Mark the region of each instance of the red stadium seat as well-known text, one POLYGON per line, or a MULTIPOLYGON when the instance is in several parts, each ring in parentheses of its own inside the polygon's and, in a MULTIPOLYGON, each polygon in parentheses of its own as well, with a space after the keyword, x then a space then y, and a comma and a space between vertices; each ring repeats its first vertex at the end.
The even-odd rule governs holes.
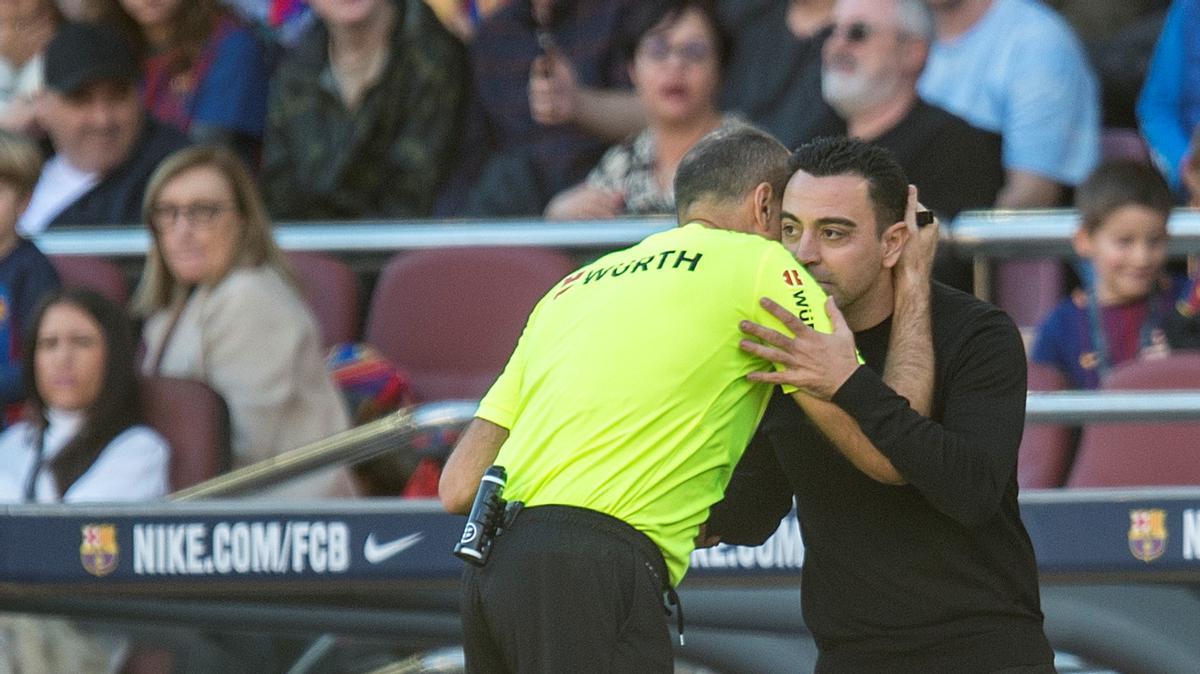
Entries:
POLYGON ((340 260, 323 253, 303 251, 290 251, 286 254, 302 285, 306 301, 315 316, 321 333, 323 346, 327 348, 337 343, 357 341, 359 316, 358 306, 359 296, 359 286, 357 277, 351 268, 340 260))
MULTIPOLYGON (((140 383, 146 422, 167 440, 171 448, 169 487, 173 492, 216 476, 228 470, 231 464, 228 410, 221 396, 200 381, 153 376, 143 378, 140 383)), ((137 641, 133 644, 119 670, 121 674, 158 674, 175 670, 174 649, 155 643, 137 641)))
POLYGON ((1145 142, 1141 135, 1136 129, 1113 127, 1105 127, 1101 133, 1101 157, 1103 161, 1114 160, 1130 160, 1151 164, 1151 157, 1145 142))
POLYGON ((170 489, 176 491, 216 476, 228 470, 231 466, 230 433, 228 411, 223 398, 203 382, 169 377, 152 376, 141 379, 141 389, 146 422, 166 439, 171 446, 170 489))
POLYGON ((443 399, 481 397, 498 375, 513 350, 530 311, 545 292, 577 266, 573 259, 561 252, 542 248, 504 247, 425 250, 399 255, 383 268, 373 294, 364 339, 409 375, 416 399, 425 401, 443 399))
POLYGON ((120 670, 120 674, 165 674, 175 671, 175 657, 173 651, 167 648, 154 646, 149 644, 135 643, 132 648, 120 670))
POLYGON ((123 308, 127 303, 129 298, 129 287, 126 277, 116 264, 102 257, 90 255, 50 255, 49 258, 60 278, 64 287, 71 288, 85 288, 93 290, 123 308))
MULTIPOLYGON (((1019 451, 1018 468, 1018 482, 1021 489, 1061 487, 1064 482, 1071 464, 1073 433, 1070 427, 1055 425, 1026 423, 1019 451)), ((1057 391, 1065 388, 1065 377, 1053 367, 1037 363, 1030 363, 1028 367, 1028 391, 1057 391)))
POLYGON ((995 298, 995 303, 1007 312, 1019 327, 1028 327, 1037 325, 1043 317, 1051 311, 1063 296, 1063 272, 1061 263, 1058 259, 1032 260, 1005 260, 997 263, 995 298))
MULTIPOLYGON (((1200 485, 1200 421, 1161 423, 1105 423, 1085 426, 1067 487, 1148 486, 1173 485, 1200 485)), ((1200 353, 1176 353, 1164 359, 1132 361, 1116 368, 1102 384, 1102 390, 1192 389, 1200 388, 1200 353)))

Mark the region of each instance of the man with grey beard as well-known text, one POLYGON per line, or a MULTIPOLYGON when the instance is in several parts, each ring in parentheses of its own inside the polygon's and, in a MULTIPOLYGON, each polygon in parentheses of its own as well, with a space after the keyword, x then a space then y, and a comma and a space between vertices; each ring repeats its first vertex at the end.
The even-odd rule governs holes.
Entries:
MULTIPOLYGON (((948 221, 964 209, 992 207, 1005 181, 1001 155, 1001 137, 972 126, 962 119, 921 99, 916 89, 934 34, 934 18, 922 0, 837 0, 833 12, 834 28, 822 51, 822 96, 836 112, 819 125, 816 135, 848 135, 890 149, 912 183, 919 187, 922 203, 948 221)), ((970 270, 964 262, 952 262, 947 252, 940 252, 936 276, 942 281, 965 290, 970 290, 970 270)))
POLYGON ((819 135, 848 135, 888 148, 920 191, 922 202, 944 219, 950 219, 963 209, 992 207, 1004 181, 999 135, 973 127, 962 119, 921 99, 915 90, 933 39, 934 25, 930 11, 921 0, 838 0, 833 11, 834 29, 822 52, 822 91, 824 99, 837 112, 820 127, 819 135))

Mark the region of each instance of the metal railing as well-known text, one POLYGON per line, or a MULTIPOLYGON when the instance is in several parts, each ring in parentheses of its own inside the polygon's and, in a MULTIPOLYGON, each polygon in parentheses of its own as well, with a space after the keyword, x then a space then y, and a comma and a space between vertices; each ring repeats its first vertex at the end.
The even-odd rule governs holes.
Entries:
POLYGON ((320 469, 337 465, 350 465, 407 447, 414 436, 462 426, 471 420, 478 406, 475 401, 442 401, 401 409, 382 418, 219 476, 171 494, 172 501, 183 501, 239 495, 276 485, 320 469))
MULTIPOLYGON (((672 227, 676 223, 669 216, 595 220, 561 221, 527 219, 289 222, 275 225, 276 238, 284 249, 319 251, 346 254, 375 253, 427 248, 489 245, 500 246, 542 246, 578 250, 612 249, 635 243, 648 235, 672 227)), ((964 254, 987 257, 1051 257, 1071 254, 1069 241, 1079 219, 1075 210, 968 211, 943 226, 943 237, 964 254)), ((140 226, 56 228, 36 236, 37 245, 48 254, 89 254, 122 258, 144 256, 149 247, 149 234, 140 226)), ((1181 255, 1200 252, 1200 211, 1178 209, 1170 218, 1171 252, 1181 255)))
POLYGON ((1053 423, 1077 425, 1087 423, 1200 421, 1200 390, 1078 391, 1030 392, 1027 397, 1026 423, 1053 423))
MULTIPOLYGON (((963 212, 947 229, 949 233, 947 237, 960 253, 977 257, 994 258, 1017 257, 1060 257, 1073 255, 1070 240, 1079 222, 1079 214, 1073 209, 1053 210, 1000 210, 963 212)), ((1170 235, 1169 252, 1180 256, 1200 253, 1200 210, 1176 209, 1170 218, 1168 228, 1170 235)))
MULTIPOLYGON (((276 485, 310 472, 331 466, 353 464, 393 451, 403 450, 417 434, 464 427, 473 417, 478 405, 477 401, 454 400, 429 403, 403 409, 377 420, 234 471, 172 494, 171 500, 184 501, 240 495, 276 485)), ((1031 392, 1027 395, 1026 418, 1029 423, 1070 424, 1128 422, 1160 422, 1200 420, 1200 390, 1171 390, 1167 391, 1077 391, 1031 392)))

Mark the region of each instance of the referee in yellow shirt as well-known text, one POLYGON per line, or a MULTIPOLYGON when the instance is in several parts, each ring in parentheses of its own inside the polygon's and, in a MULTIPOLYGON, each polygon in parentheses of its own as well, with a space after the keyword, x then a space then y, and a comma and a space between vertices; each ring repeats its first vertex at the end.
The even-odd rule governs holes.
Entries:
POLYGON ((469 672, 671 672, 673 658, 662 600, 683 578, 696 535, 723 491, 767 404, 772 387, 745 378, 772 365, 739 349, 739 322, 747 320, 788 331, 759 301, 769 296, 816 330, 830 332, 823 290, 779 243, 781 197, 788 178, 786 149, 767 134, 746 127, 703 139, 682 159, 674 183, 680 226, 602 258, 563 279, 535 306, 513 355, 445 466, 438 492, 447 510, 466 514, 484 471, 491 464, 503 465, 509 474, 504 498, 526 503, 513 524, 496 539, 486 566, 465 569, 462 609, 469 672))

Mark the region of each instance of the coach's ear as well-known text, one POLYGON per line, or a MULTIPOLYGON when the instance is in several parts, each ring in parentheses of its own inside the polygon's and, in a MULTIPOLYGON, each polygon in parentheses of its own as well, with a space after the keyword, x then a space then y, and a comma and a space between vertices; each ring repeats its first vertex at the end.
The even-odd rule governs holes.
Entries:
POLYGON ((909 238, 909 233, 906 221, 895 222, 880 235, 881 256, 884 267, 890 269, 898 263, 901 253, 909 238))

